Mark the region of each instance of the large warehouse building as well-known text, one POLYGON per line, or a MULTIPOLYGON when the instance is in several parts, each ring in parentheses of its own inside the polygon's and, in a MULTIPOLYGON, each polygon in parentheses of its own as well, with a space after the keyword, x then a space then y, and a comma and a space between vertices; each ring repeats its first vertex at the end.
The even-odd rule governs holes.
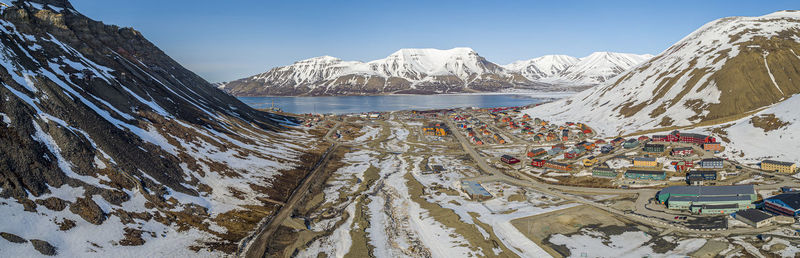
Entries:
POLYGON ((660 203, 665 203, 669 209, 688 210, 694 213, 709 214, 717 214, 721 213, 726 214, 754 207, 752 203, 757 197, 753 185, 734 185, 730 186, 673 186, 662 189, 657 195, 657 198, 660 203))

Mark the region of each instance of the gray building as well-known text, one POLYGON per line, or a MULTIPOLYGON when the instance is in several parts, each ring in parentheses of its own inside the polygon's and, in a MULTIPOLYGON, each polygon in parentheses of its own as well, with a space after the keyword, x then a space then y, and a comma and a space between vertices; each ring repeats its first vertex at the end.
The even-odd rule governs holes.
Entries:
POLYGON ((701 168, 715 169, 719 169, 723 168, 724 162, 724 160, 720 158, 708 158, 710 159, 705 159, 701 160, 698 164, 701 168))

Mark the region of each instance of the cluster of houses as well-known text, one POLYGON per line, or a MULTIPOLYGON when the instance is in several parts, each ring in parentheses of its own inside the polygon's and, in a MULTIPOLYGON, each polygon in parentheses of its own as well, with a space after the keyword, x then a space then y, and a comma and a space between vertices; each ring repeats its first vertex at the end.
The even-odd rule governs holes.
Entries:
POLYGON ((445 125, 441 123, 432 123, 430 124, 422 127, 422 130, 424 135, 435 136, 446 136, 450 133, 449 128, 445 125))
POLYGON ((487 125, 476 118, 471 117, 467 115, 461 115, 451 114, 450 118, 457 122, 457 127, 466 130, 467 135, 471 142, 477 145, 483 145, 484 141, 481 137, 493 139, 496 143, 501 144, 505 144, 507 140, 498 133, 493 132, 489 130, 487 125))
POLYGON ((593 131, 586 125, 582 123, 577 123, 567 122, 562 125, 553 124, 539 118, 532 118, 526 114, 522 116, 519 122, 514 122, 512 118, 506 117, 499 119, 498 123, 508 123, 508 128, 512 131, 519 130, 519 133, 523 135, 532 135, 532 140, 535 142, 565 142, 574 139, 582 139, 593 131))

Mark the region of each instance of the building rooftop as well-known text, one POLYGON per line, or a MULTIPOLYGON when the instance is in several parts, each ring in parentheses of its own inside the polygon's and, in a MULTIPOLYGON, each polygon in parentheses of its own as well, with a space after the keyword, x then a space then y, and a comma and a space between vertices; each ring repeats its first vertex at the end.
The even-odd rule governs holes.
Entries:
POLYGON ((796 210, 800 209, 800 193, 783 193, 785 194, 780 194, 766 199, 769 200, 778 200, 782 202, 791 208, 795 210, 796 210))
POLYGON ((691 150, 694 148, 690 147, 676 147, 678 148, 673 148, 673 151, 680 151, 691 150))
POLYGON ((474 194, 491 197, 491 194, 484 188, 478 183, 474 181, 462 181, 462 185, 464 190, 466 191, 470 194, 474 194))
POLYGON ((718 172, 714 171, 710 171, 694 170, 696 171, 691 171, 687 173, 687 177, 698 176, 702 176, 708 174, 715 174, 718 172))
POLYGON ((735 209, 739 208, 737 204, 705 204, 701 205, 692 205, 695 207, 701 207, 701 209, 735 209))
POLYGON ((764 163, 773 164, 777 165, 784 166, 791 166, 795 164, 791 162, 786 162, 770 160, 765 160, 761 162, 764 163))
POLYGON ((748 209, 746 210, 737 211, 735 216, 738 218, 740 216, 746 219, 755 223, 768 219, 772 217, 772 215, 763 211, 755 209, 748 209))
POLYGON ((593 168, 593 171, 599 171, 610 172, 614 172, 614 170, 608 167, 597 167, 593 168))
POLYGON ((662 175, 666 173, 663 171, 645 170, 629 170, 625 172, 627 173, 642 174, 653 174, 662 175))
POLYGON ((709 136, 700 134, 693 133, 680 133, 681 137, 686 137, 701 138, 705 138, 709 136))
POLYGON ((671 196, 668 201, 689 202, 697 203, 710 202, 720 202, 743 201, 751 201, 750 197, 745 195, 741 195, 737 196, 699 196, 701 197, 695 196, 671 196))
POLYGON ((638 157, 634 158, 634 161, 644 161, 649 162, 656 161, 656 159, 652 157, 638 157))
POLYGON ((724 160, 721 158, 709 158, 701 160, 701 162, 721 162, 724 160))
POLYGON ((708 196, 738 195, 749 195, 756 194, 753 185, 731 185, 729 186, 672 186, 662 189, 659 193, 659 195, 667 194, 674 195, 708 196))
POLYGON ((549 161, 548 159, 547 163, 548 163, 560 166, 564 166, 565 167, 569 165, 567 164, 553 161, 549 161))

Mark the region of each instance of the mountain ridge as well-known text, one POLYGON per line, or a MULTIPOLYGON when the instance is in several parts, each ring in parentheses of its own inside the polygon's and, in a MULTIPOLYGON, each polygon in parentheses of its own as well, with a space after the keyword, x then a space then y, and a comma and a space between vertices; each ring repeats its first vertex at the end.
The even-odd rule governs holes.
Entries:
MULTIPOLYGON (((511 65, 501 66, 487 60, 471 48, 460 47, 444 50, 425 48, 416 49, 406 48, 396 51, 385 58, 366 62, 354 61, 347 61, 331 56, 321 56, 297 61, 290 65, 274 68, 264 73, 241 79, 217 84, 221 88, 234 95, 241 96, 280 95, 348 95, 410 93, 426 93, 430 94, 456 92, 491 92, 511 88, 518 88, 540 90, 555 90, 550 83, 538 80, 544 75, 554 74, 553 68, 560 73, 571 65, 553 63, 547 68, 515 66, 511 65), (547 74, 541 70, 548 70, 547 74)), ((582 80, 571 83, 575 85, 590 85, 595 82, 588 80, 582 80)), ((564 56, 553 56, 562 59, 580 61, 576 58, 568 58, 564 56)), ((612 72, 617 73, 630 67, 623 67, 612 72)), ((536 63, 532 59, 527 63, 536 63)), ((517 64, 526 63, 518 60, 517 64)))
POLYGON ((607 136, 621 135, 662 128, 684 127, 715 122, 720 123, 745 118, 752 113, 782 102, 800 92, 800 33, 800 11, 780 11, 757 17, 726 17, 709 22, 688 35, 655 57, 623 73, 601 85, 568 98, 525 111, 532 116, 569 121, 582 121, 598 125, 596 130, 607 136))
MULTIPOLYGON (((90 251, 100 256, 142 254, 191 256, 232 253, 239 242, 270 211, 278 208, 263 199, 284 199, 307 170, 304 160, 313 160, 316 145, 310 135, 286 125, 297 123, 296 119, 257 111, 218 89, 168 56, 136 30, 94 21, 72 9, 68 1, 18 1, 0 7, 0 103, 0 197, 0 216, 18 218, 0 230, 27 239, 44 239, 62 256, 83 256, 90 251)), ((31 245, 3 245, 3 254, 16 257, 39 256, 31 245)))

